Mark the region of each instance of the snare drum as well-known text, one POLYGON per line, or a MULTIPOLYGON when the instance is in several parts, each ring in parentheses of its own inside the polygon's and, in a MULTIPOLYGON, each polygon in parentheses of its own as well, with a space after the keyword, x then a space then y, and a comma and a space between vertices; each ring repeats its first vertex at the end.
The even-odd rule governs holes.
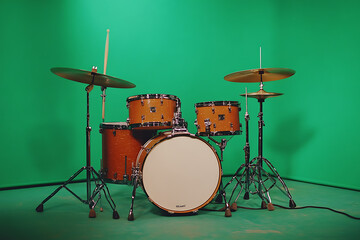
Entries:
POLYGON ((150 201, 158 207, 170 213, 182 213, 195 212, 210 202, 216 194, 221 180, 221 167, 219 159, 215 151, 211 145, 204 140, 189 133, 173 134, 166 132, 158 135, 148 141, 139 152, 137 159, 137 163, 140 168, 142 175, 142 186, 150 201))
POLYGON ((240 134, 239 110, 241 110, 239 102, 235 101, 215 101, 213 102, 203 102, 195 104, 195 110, 197 118, 195 122, 197 129, 198 135, 202 136, 206 136, 210 135, 214 136, 223 135, 236 135, 240 134))
POLYGON ((177 97, 172 95, 158 94, 147 94, 143 95, 132 96, 127 98, 127 106, 129 110, 129 118, 128 120, 129 124, 132 128, 161 129, 167 129, 172 128, 172 121, 174 117, 174 114, 180 106, 180 101, 177 97))
POLYGON ((101 169, 100 171, 102 176, 105 180, 109 180, 113 182, 120 183, 126 182, 130 179, 132 171, 132 165, 135 164, 137 155, 145 142, 155 135, 155 131, 130 130, 127 124, 123 122, 115 122, 111 123, 100 123, 100 133, 102 133, 102 154, 101 169))

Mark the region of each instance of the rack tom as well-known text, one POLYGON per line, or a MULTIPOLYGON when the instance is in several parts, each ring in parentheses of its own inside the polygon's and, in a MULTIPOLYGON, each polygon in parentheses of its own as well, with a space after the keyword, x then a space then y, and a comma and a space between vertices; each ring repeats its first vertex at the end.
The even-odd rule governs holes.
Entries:
POLYGON ((168 129, 172 128, 172 122, 174 117, 174 113, 180 108, 180 99, 173 95, 159 94, 146 94, 133 96, 127 98, 127 106, 129 110, 129 115, 128 122, 130 126, 134 129, 168 129))
POLYGON ((209 136, 236 135, 240 134, 241 130, 240 129, 241 125, 239 121, 239 111, 241 110, 239 102, 235 101, 214 101, 212 102, 203 102, 195 104, 195 110, 197 119, 195 120, 195 124, 197 128, 197 134, 201 136, 209 136))

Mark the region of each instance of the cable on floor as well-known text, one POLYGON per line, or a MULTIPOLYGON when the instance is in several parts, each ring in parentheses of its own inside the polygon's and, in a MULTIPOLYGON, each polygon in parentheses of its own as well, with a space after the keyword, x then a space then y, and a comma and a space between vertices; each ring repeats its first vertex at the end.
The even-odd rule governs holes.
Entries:
MULTIPOLYGON (((348 217, 356 220, 360 220, 360 217, 355 217, 351 215, 344 212, 339 211, 331 208, 319 206, 309 206, 297 207, 293 208, 282 206, 277 204, 273 204, 274 206, 279 207, 285 209, 293 210, 309 208, 322 209, 328 210, 336 213, 344 215, 348 217)), ((249 207, 237 206, 237 208, 245 209, 250 210, 266 210, 268 209, 258 208, 251 208, 249 207)), ((209 211, 224 211, 224 209, 223 208, 218 210, 212 209, 206 209, 204 208, 200 210, 209 211)))

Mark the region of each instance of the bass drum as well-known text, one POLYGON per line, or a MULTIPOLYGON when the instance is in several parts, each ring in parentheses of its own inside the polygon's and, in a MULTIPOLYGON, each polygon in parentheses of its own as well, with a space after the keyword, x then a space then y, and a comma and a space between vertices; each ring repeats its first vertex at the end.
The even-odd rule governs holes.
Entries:
POLYGON ((142 185, 144 190, 150 201, 158 207, 170 213, 182 213, 195 212, 206 205, 213 199, 217 192, 221 179, 221 165, 217 154, 211 145, 204 140, 189 133, 173 134, 170 132, 164 132, 149 140, 140 151, 137 158, 137 163, 142 173, 142 185))

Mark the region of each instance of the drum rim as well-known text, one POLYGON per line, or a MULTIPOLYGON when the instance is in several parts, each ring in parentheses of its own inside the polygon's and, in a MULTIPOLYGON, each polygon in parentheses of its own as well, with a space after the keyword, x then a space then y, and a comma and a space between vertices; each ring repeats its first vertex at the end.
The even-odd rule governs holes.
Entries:
POLYGON ((208 132, 198 132, 197 135, 202 136, 218 136, 235 135, 240 135, 241 133, 241 131, 239 130, 235 131, 221 131, 206 133, 208 132))
POLYGON ((171 128, 172 124, 172 122, 168 121, 165 122, 150 122, 138 123, 130 124, 128 125, 132 128, 139 128, 156 127, 165 127, 163 126, 171 128))
POLYGON ((174 211, 166 208, 160 205, 151 199, 146 190, 143 183, 143 179, 141 176, 141 185, 144 192, 148 198, 150 202, 159 208, 167 212, 175 214, 180 214, 185 213, 196 212, 200 209, 204 207, 212 201, 216 195, 219 189, 222 180, 222 176, 221 172, 222 172, 221 162, 219 157, 214 147, 209 143, 203 139, 198 136, 195 135, 188 132, 172 134, 171 131, 165 131, 155 136, 150 139, 144 144, 142 149, 139 151, 138 156, 136 160, 136 162, 138 162, 140 155, 145 151, 145 155, 141 165, 140 168, 141 173, 143 172, 143 168, 148 156, 153 148, 162 142, 170 139, 176 137, 186 136, 190 136, 191 138, 195 138, 200 140, 208 146, 210 147, 210 148, 213 152, 217 160, 218 165, 219 169, 219 176, 216 188, 209 198, 203 203, 199 206, 196 207, 192 209, 180 211, 174 211), (146 146, 154 139, 155 139, 163 134, 165 135, 167 133, 171 133, 166 136, 165 136, 152 146, 151 148, 147 149, 146 146))
POLYGON ((102 122, 104 123, 100 123, 100 128, 103 129, 129 129, 129 125, 125 122, 102 122))
POLYGON ((238 107, 240 106, 240 103, 237 101, 206 101, 208 102, 203 102, 195 103, 195 107, 203 107, 220 106, 230 106, 228 105, 238 107))
POLYGON ((180 99, 177 96, 168 94, 139 94, 141 95, 136 95, 128 97, 126 101, 129 103, 130 102, 143 99, 167 99, 177 101, 175 100, 180 99))

